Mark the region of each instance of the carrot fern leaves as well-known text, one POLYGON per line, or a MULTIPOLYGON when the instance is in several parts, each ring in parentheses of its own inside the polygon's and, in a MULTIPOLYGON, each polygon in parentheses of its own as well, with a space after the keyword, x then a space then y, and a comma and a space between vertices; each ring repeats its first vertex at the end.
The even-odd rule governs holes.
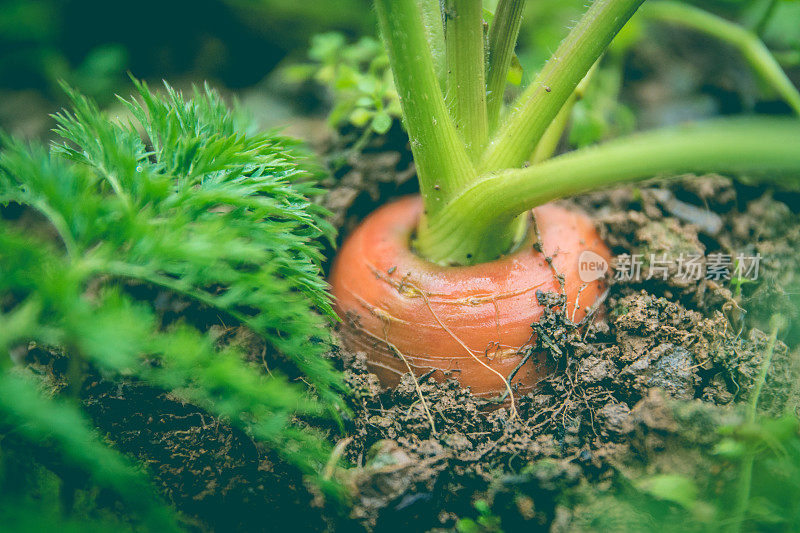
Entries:
MULTIPOLYGON (((211 89, 196 89, 189 98, 167 85, 162 96, 138 82, 136 97, 123 101, 124 116, 108 117, 92 101, 68 89, 73 109, 56 114, 58 140, 48 148, 4 138, 0 141, 0 205, 12 205, 26 214, 18 220, 0 220, 0 410, 3 423, 0 433, 25 421, 48 423, 44 411, 67 410, 64 420, 79 420, 78 402, 35 393, 28 381, 18 378, 20 360, 5 356, 33 343, 63 350, 77 366, 89 365, 112 379, 124 377, 146 381, 194 403, 244 429, 310 474, 328 457, 324 441, 315 433, 292 426, 295 415, 333 413, 342 409, 340 376, 323 356, 328 348, 325 323, 333 314, 321 270, 321 241, 333 237, 325 212, 308 199, 317 193, 318 171, 294 140, 272 133, 257 133, 211 89), (271 357, 281 363, 267 375, 248 362, 243 350, 219 341, 219 327, 242 327, 258 337, 271 357), (191 311, 168 317, 153 299, 143 298, 130 288, 145 286, 181 299, 191 311), (27 404, 19 407, 11 398, 20 395, 27 404)), ((51 433, 55 449, 103 446, 89 437, 88 426, 51 433)), ((106 451, 81 455, 78 466, 114 477, 121 464, 106 451)), ((69 389, 80 392, 82 373, 68 372, 69 389)))

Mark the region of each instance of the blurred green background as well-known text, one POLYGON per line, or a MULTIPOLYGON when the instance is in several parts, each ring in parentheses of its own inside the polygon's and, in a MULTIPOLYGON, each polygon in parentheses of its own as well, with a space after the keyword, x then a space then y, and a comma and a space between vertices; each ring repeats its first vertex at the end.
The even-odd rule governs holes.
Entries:
POLYGON ((109 102, 115 91, 128 92, 130 85, 126 72, 148 80, 170 79, 180 85, 182 81, 209 81, 216 85, 236 90, 256 85, 285 57, 307 47, 310 37, 319 31, 341 31, 350 37, 374 33, 374 22, 368 0, 328 0, 317 2, 299 2, 295 0, 161 0, 144 0, 137 2, 112 2, 97 0, 0 0, 0 127, 28 136, 39 134, 46 125, 46 115, 65 101, 57 81, 63 80, 103 102, 109 102))
MULTIPOLYGON (((313 2, 290 0, 143 0, 135 3, 94 0, 0 0, 0 129, 29 137, 46 134, 49 124, 48 116, 65 102, 58 81, 62 80, 106 104, 113 102, 113 93, 129 94, 131 87, 127 73, 154 83, 164 78, 179 87, 206 80, 230 95, 231 91, 241 96, 265 125, 287 124, 298 114, 325 111, 326 91, 294 86, 275 74, 277 66, 306 61, 310 38, 321 32, 341 32, 348 44, 363 36, 375 36, 376 28, 370 0, 324 0, 313 2)), ((779 100, 763 90, 736 52, 707 38, 674 28, 660 27, 647 29, 647 37, 625 54, 625 63, 593 100, 594 114, 619 115, 601 120, 633 123, 631 117, 620 115, 615 103, 620 99, 634 109, 640 126, 650 126, 694 117, 754 110, 786 112, 779 100)), ((769 9, 773 11, 762 33, 766 42, 776 50, 793 79, 800 82, 800 3, 796 0, 699 0, 694 3, 746 26, 755 27, 769 9)), ((527 80, 532 76, 585 9, 585 0, 540 0, 529 2, 517 52, 527 80)), ((496 0, 487 0, 489 10, 496 0)))

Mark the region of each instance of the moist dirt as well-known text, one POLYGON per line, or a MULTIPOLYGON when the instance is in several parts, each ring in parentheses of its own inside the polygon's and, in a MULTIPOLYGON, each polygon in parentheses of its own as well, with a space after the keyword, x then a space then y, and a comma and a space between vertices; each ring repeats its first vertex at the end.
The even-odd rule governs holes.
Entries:
MULTIPOLYGON (((301 474, 239 430, 170 395, 134 381, 110 382, 90 371, 79 395, 90 416, 109 442, 145 465, 161 494, 180 511, 188 528, 195 531, 250 531, 303 530, 373 531, 416 530, 498 531, 502 530, 599 531, 628 526, 638 516, 636 504, 604 497, 627 492, 634 503, 642 489, 639 480, 677 473, 693 479, 700 490, 720 490, 738 478, 738 463, 722 461, 714 454, 726 428, 741 423, 774 333, 784 340, 798 337, 796 329, 775 329, 777 315, 795 321, 800 285, 795 253, 800 246, 799 195, 746 185, 714 175, 648 183, 583 196, 565 203, 591 213, 615 256, 641 254, 643 278, 652 257, 720 254, 761 256, 758 280, 683 280, 671 269, 665 279, 622 280, 611 275, 604 307, 577 326, 564 315, 562 295, 540 293, 535 296, 547 309, 540 323, 530 325, 535 341, 530 350, 545 353, 556 370, 532 394, 515 396, 520 417, 511 419, 507 405, 478 398, 454 381, 420 377, 418 385, 434 423, 428 418, 410 373, 394 388, 384 388, 366 368, 365 355, 334 349, 330 357, 344 372, 352 393, 342 429, 318 420, 297 421, 327 432, 343 468, 334 475, 345 489, 339 499, 321 495, 301 474)), ((333 172, 329 194, 321 200, 331 211, 342 240, 366 214, 390 198, 415 192, 414 172, 404 135, 397 124, 386 136, 366 141, 361 151, 330 149, 333 172)), ((174 295, 145 286, 130 286, 129 292, 159 304, 165 324, 180 318, 201 327, 218 327, 220 341, 244 346, 254 364, 267 372, 286 363, 241 327, 220 327, 215 315, 174 295)), ((773 359, 758 403, 766 414, 780 414, 796 402, 797 343, 773 342, 773 359)), ((33 346, 24 357, 57 389, 63 385, 66 357, 33 346)), ((334 141, 337 146, 348 146, 359 138, 354 133, 334 141)))
MULTIPOLYGON (((694 479, 701 488, 737 479, 736 464, 722 462, 713 454, 725 428, 740 423, 762 366, 776 317, 795 318, 798 278, 795 252, 800 242, 798 194, 738 184, 723 176, 707 175, 621 188, 580 197, 565 203, 591 213, 614 254, 642 255, 641 279, 616 279, 612 274, 604 310, 577 326, 564 315, 564 299, 556 293, 535 295, 548 309, 540 323, 531 325, 536 341, 530 350, 545 351, 557 370, 531 394, 516 397, 520 418, 511 420, 507 407, 475 397, 454 380, 419 379, 420 390, 433 420, 431 424, 410 373, 395 388, 382 388, 376 377, 367 371, 364 354, 339 351, 336 355, 354 392, 351 404, 353 416, 343 455, 352 468, 343 475, 355 500, 349 518, 368 530, 392 530, 398 528, 486 531, 526 529, 559 531, 596 530, 615 524, 614 512, 636 517, 635 509, 610 508, 597 497, 645 476, 679 474, 694 479), (704 271, 715 255, 760 257, 758 279, 684 279, 672 264, 666 273, 647 280, 651 259, 700 256, 704 271)), ((378 172, 380 185, 361 185, 373 175, 362 166, 375 164, 372 158, 350 165, 325 201, 346 232, 374 206, 374 197, 354 190, 381 191, 386 199, 407 192, 404 179, 385 179, 394 169, 400 177, 407 170, 400 166, 378 172)), ((792 400, 798 348, 778 341, 758 406, 768 414, 779 415, 792 400)), ((794 332, 780 329, 780 338, 792 338, 794 332)))

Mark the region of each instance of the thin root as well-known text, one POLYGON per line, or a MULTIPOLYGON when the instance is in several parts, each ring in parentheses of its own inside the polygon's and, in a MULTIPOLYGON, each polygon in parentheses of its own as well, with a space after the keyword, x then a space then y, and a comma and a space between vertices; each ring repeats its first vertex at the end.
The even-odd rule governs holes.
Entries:
POLYGON ((323 479, 327 481, 331 479, 335 468, 338 461, 343 454, 348 445, 353 441, 353 437, 349 436, 337 442, 336 446, 334 447, 323 471, 323 479))
POLYGON ((384 322, 384 334, 385 338, 384 341, 389 348, 397 355, 399 356, 406 366, 414 383, 415 389, 420 400, 421 404, 430 424, 433 436, 437 435, 437 432, 434 420, 423 395, 418 381, 405 355, 393 344, 388 339, 388 334, 386 331, 384 322))
POLYGON ((471 357, 482 366, 499 377, 505 386, 511 402, 510 415, 512 419, 519 417, 516 407, 515 400, 511 386, 508 380, 500 372, 488 365, 475 355, 469 347, 456 335, 446 326, 434 311, 426 294, 418 287, 410 281, 404 280, 403 284, 410 286, 422 297, 432 315, 441 328, 449 334, 452 338, 458 342, 471 357))

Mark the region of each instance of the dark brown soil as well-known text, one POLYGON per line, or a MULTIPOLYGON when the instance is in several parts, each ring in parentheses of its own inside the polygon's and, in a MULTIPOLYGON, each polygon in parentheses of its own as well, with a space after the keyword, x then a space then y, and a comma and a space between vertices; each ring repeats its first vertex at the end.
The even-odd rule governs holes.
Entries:
MULTIPOLYGON (((163 496, 181 511, 191 529, 199 531, 253 531, 300 530, 452 530, 472 517, 483 531, 506 530, 599 531, 621 527, 614 512, 630 520, 635 510, 610 508, 602 496, 623 490, 642 476, 678 472, 695 480, 702 490, 736 478, 736 466, 712 458, 723 426, 737 423, 759 373, 774 315, 795 318, 799 284, 795 256, 800 244, 799 196, 738 184, 716 175, 589 194, 569 202, 593 215, 614 254, 744 253, 763 256, 759 280, 739 286, 705 279, 689 283, 674 278, 636 282, 612 280, 604 311, 577 327, 563 315, 560 294, 536 295, 549 309, 540 323, 531 325, 538 341, 531 349, 546 352, 557 369, 532 395, 517 396, 520 418, 511 420, 507 408, 475 397, 456 383, 421 379, 420 387, 435 424, 432 428, 409 374, 395 389, 381 389, 376 377, 366 371, 364 355, 334 351, 332 357, 342 367, 353 390, 344 432, 330 429, 331 440, 343 446, 339 478, 349 494, 349 502, 326 501, 298 473, 243 433, 170 395, 135 382, 111 383, 96 377, 86 383, 81 397, 89 413, 110 442, 146 465, 163 496)), ((375 139, 362 156, 340 152, 330 195, 325 199, 344 235, 370 211, 393 196, 414 192, 413 170, 401 130, 392 130, 387 138, 375 139)), ((779 413, 795 403, 797 343, 778 343, 760 404, 764 412, 779 413)), ((250 347, 255 364, 280 363, 242 330, 233 327, 220 337, 250 347)), ((142 293, 143 298, 165 297, 164 317, 187 315, 186 305, 174 297, 142 293)), ((48 368, 39 369, 58 381, 60 358, 49 353, 48 368)), ((190 310, 192 316, 207 326, 202 310, 190 310)), ((796 330, 781 330, 780 338, 796 338, 796 330)))
MULTIPOLYGON (((737 184, 721 176, 706 176, 618 189, 577 198, 571 203, 592 213, 614 253, 643 254, 646 273, 649 256, 724 253, 762 256, 758 281, 737 286, 726 280, 681 281, 672 270, 667 280, 612 281, 604 312, 593 317, 590 323, 577 327, 564 316, 559 294, 537 295, 552 307, 540 323, 531 325, 538 338, 533 350, 545 350, 558 368, 533 394, 517 398, 521 419, 511 420, 508 412, 473 396, 454 381, 443 383, 423 378, 419 384, 436 426, 432 428, 409 374, 396 389, 382 389, 376 377, 366 371, 364 354, 338 353, 355 394, 352 403, 354 418, 345 455, 354 468, 343 474, 356 499, 350 517, 369 530, 455 528, 462 517, 480 517, 474 505, 481 500, 491 508, 491 518, 480 527, 502 524, 503 529, 597 530, 592 496, 570 503, 564 494, 587 494, 610 489, 620 478, 635 479, 643 474, 679 472, 699 481, 706 472, 721 426, 742 420, 739 405, 751 395, 768 342, 769 323, 773 316, 795 317, 798 279, 794 253, 800 243, 798 196, 737 184)), ((799 347, 778 342, 759 406, 768 413, 782 413, 794 388, 792 377, 799 347)), ((356 188, 370 175, 354 167, 327 200, 346 230, 373 205, 357 194, 343 195, 337 191, 356 188)), ((717 480, 736 478, 731 464, 725 469, 715 462, 717 480)), ((791 332, 781 331, 781 338, 792 337, 791 332)))

